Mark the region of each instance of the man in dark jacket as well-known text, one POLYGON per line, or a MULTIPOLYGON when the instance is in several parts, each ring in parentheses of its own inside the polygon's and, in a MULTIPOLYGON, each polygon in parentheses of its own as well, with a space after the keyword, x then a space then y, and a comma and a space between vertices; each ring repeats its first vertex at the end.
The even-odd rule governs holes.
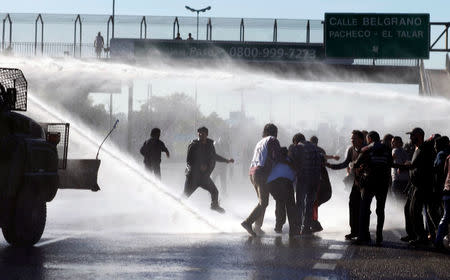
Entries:
POLYGON ((434 144, 430 141, 424 141, 424 131, 420 128, 414 128, 410 133, 409 131, 411 141, 416 147, 409 169, 410 169, 411 192, 410 205, 410 212, 414 236, 409 237, 411 245, 424 245, 429 244, 428 237, 424 227, 422 211, 424 206, 428 203, 432 193, 433 175, 433 154, 434 144))
POLYGON ((160 139, 159 141, 161 130, 158 128, 153 128, 151 132, 151 138, 144 142, 143 146, 141 147, 140 152, 144 157, 144 163, 146 168, 151 172, 158 178, 161 179, 161 172, 160 168, 161 158, 161 153, 164 151, 169 159, 170 155, 169 152, 164 143, 160 139))
POLYGON ((341 163, 335 164, 331 164, 327 163, 326 166, 332 169, 337 170, 347 168, 349 169, 349 173, 353 178, 353 183, 350 195, 349 196, 349 223, 351 231, 349 234, 345 235, 345 239, 350 240, 350 239, 358 237, 359 227, 359 219, 361 196, 359 182, 360 177, 358 170, 354 169, 354 165, 364 145, 364 134, 358 130, 352 131, 351 141, 352 145, 347 149, 346 156, 345 160, 341 163))
POLYGON ((353 167, 362 169, 361 189, 360 227, 357 242, 362 244, 370 241, 369 225, 370 223, 370 206, 373 198, 375 197, 377 202, 376 207, 377 220, 376 241, 376 245, 381 245, 383 239, 382 235, 385 217, 384 209, 391 178, 391 168, 393 165, 392 153, 389 147, 381 143, 379 134, 374 131, 370 131, 367 136, 368 145, 362 151, 353 167))
POLYGON ((211 193, 211 209, 221 213, 226 212, 223 208, 219 206, 218 195, 218 190, 214 183, 210 177, 211 174, 214 169, 216 161, 228 163, 233 163, 234 159, 226 159, 219 155, 217 155, 214 146, 214 141, 208 138, 208 130, 205 126, 198 129, 198 139, 192 141, 188 147, 187 158, 186 179, 184 189, 184 194, 189 198, 195 190, 200 187, 211 193))
POLYGON ((301 234, 310 234, 313 232, 311 226, 312 226, 313 206, 317 195, 317 191, 320 183, 321 169, 324 163, 324 159, 321 153, 314 144, 305 140, 304 134, 298 133, 293 137, 293 144, 289 149, 289 156, 292 160, 297 173, 296 190, 296 198, 299 214, 301 226, 301 234))

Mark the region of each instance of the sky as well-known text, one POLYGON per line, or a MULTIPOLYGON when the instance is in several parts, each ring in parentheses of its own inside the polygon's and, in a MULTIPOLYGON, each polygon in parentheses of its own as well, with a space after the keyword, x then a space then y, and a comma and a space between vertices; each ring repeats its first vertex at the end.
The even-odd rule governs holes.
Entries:
MULTIPOLYGON (((431 0, 427 1, 411 0, 374 0, 370 1, 358 0, 313 0, 309 1, 299 0, 259 1, 255 0, 221 0, 203 1, 199 0, 185 1, 172 0, 164 1, 134 0, 115 0, 116 14, 125 15, 150 15, 173 16, 188 16, 193 14, 184 8, 185 4, 198 10, 207 6, 213 7, 204 15, 212 17, 232 17, 265 18, 312 19, 323 19, 324 12, 362 12, 391 13, 430 13, 431 21, 450 21, 450 0, 431 0)), ((59 13, 82 14, 112 14, 112 0, 82 0, 72 1, 50 0, 19 0, 11 1, 3 0, 0 8, 0 12, 11 13, 59 13)))

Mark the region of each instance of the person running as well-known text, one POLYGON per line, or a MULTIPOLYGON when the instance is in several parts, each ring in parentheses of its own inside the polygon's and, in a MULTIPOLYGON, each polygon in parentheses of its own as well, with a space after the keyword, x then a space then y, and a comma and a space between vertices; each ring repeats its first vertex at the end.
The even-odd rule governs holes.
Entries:
POLYGON ((359 233, 356 244, 366 244, 370 242, 369 223, 370 225, 370 206, 373 198, 375 197, 377 202, 376 205, 377 223, 376 236, 376 244, 381 245, 383 241, 383 229, 385 217, 385 204, 389 187, 391 175, 391 169, 393 162, 391 149, 380 141, 380 135, 375 131, 370 131, 367 136, 367 140, 368 146, 365 147, 354 164, 354 168, 362 168, 361 185, 361 201, 360 212, 359 233))
POLYGON ((166 153, 167 158, 169 158, 170 154, 164 143, 160 139, 161 130, 158 128, 154 128, 151 130, 150 139, 146 140, 140 150, 141 155, 144 156, 144 164, 147 170, 154 174, 158 179, 161 179, 161 171, 160 167, 161 159, 161 154, 162 152, 166 153))
POLYGON ((297 179, 296 182, 296 200, 300 218, 301 230, 301 234, 312 234, 312 229, 313 205, 317 196, 317 191, 320 183, 321 169, 324 163, 324 159, 322 155, 315 145, 305 139, 304 135, 298 132, 293 138, 293 143, 289 149, 289 156, 292 160, 296 170, 297 179))
POLYGON ((358 170, 354 168, 354 164, 358 157, 361 152, 361 150, 364 146, 364 135, 361 131, 357 130, 352 130, 351 141, 352 145, 347 149, 345 161, 337 164, 331 164, 327 163, 326 166, 331 169, 336 170, 347 168, 350 168, 349 173, 353 178, 353 183, 351 191, 349 197, 349 224, 351 230, 349 234, 345 235, 345 239, 348 240, 358 237, 359 227, 359 218, 361 197, 360 186, 360 175, 358 170))
POLYGON ((101 58, 101 54, 104 47, 104 39, 102 35, 101 37, 101 32, 98 32, 98 34, 95 39, 94 44, 94 46, 97 58, 99 59, 101 58))
POLYGON ((261 229, 263 223, 265 211, 268 205, 269 195, 269 190, 266 182, 272 168, 281 158, 281 149, 279 141, 277 139, 278 128, 273 123, 267 123, 264 127, 262 135, 263 138, 257 143, 254 149, 253 157, 250 165, 250 169, 249 173, 251 182, 255 189, 258 199, 258 203, 257 205, 250 214, 241 224, 244 229, 252 236, 257 236, 257 231, 260 235, 265 233, 261 229), (251 227, 255 223, 255 230, 251 227))
POLYGON ((208 129, 205 127, 201 127, 197 130, 198 134, 198 139, 193 140, 188 147, 187 158, 186 179, 184 189, 184 196, 189 197, 195 192, 198 187, 201 187, 211 193, 211 209, 223 214, 225 211, 219 204, 217 188, 210 177, 211 174, 214 169, 216 161, 219 162, 233 163, 235 159, 227 159, 217 154, 214 147, 214 141, 208 138, 208 129))

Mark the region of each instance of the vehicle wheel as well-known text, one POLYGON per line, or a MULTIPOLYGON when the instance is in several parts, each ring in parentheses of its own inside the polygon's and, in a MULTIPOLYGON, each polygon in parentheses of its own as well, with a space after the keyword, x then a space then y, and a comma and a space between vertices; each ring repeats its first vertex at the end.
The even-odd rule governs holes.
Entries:
POLYGON ((46 203, 38 199, 38 196, 34 195, 31 190, 25 189, 20 192, 16 205, 13 225, 10 232, 6 230, 8 237, 12 242, 12 243, 7 240, 11 244, 19 246, 32 246, 39 241, 44 231, 46 220, 46 203))

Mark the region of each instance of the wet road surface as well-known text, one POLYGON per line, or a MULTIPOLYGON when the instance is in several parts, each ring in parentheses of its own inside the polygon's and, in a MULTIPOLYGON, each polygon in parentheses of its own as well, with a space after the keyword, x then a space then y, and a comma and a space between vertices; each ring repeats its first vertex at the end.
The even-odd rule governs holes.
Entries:
POLYGON ((34 248, 24 249, 9 247, 3 240, 0 244, 0 271, 1 279, 132 279, 448 279, 450 272, 450 255, 423 249, 412 249, 397 241, 397 231, 386 232, 386 241, 383 247, 367 246, 356 246, 333 236, 340 234, 323 232, 312 236, 290 239, 287 234, 280 235, 268 233, 264 237, 252 238, 243 233, 193 234, 154 234, 131 232, 104 232, 100 231, 80 232, 60 230, 46 233, 44 237, 34 248))

